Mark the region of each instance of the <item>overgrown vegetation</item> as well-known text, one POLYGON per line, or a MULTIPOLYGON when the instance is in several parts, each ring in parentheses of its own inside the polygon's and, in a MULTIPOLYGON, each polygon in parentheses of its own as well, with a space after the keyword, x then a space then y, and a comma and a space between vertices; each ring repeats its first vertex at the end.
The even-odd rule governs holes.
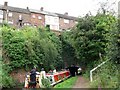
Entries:
POLYGON ((75 56, 75 50, 72 45, 71 42, 71 38, 69 36, 72 34, 68 32, 63 32, 60 37, 60 39, 62 43, 62 58, 64 62, 64 66, 67 67, 73 64, 76 64, 77 62, 77 58, 75 56))
POLYGON ((9 75, 7 68, 6 68, 4 63, 1 61, 0 62, 0 88, 3 87, 3 88, 7 88, 14 87, 15 86, 15 82, 9 75))
POLYGON ((11 71, 18 68, 22 68, 29 69, 35 67, 33 66, 39 67, 39 70, 42 67, 44 67, 47 72, 49 69, 53 69, 55 67, 61 68, 62 59, 61 58, 61 43, 58 37, 53 33, 52 32, 41 29, 37 30, 36 28, 30 27, 23 28, 22 30, 14 30, 11 28, 6 27, 2 27, 1 30, 2 30, 3 40, 3 61, 8 63, 5 63, 9 66, 11 71))
POLYGON ((41 80, 43 85, 42 88, 52 88, 51 84, 50 86, 50 81, 47 79, 42 78, 44 79, 41 80))
POLYGON ((47 28, 43 29, 44 28, 39 28, 39 29, 32 27, 25 27, 21 29, 14 29, 10 27, 6 26, 2 26, 1 28, 0 26, 0 30, 2 33, 2 58, 1 62, 4 63, 4 67, 7 67, 2 69, 1 68, 2 77, 3 75, 2 79, 3 87, 7 87, 11 86, 12 82, 12 78, 8 76, 11 72, 11 71, 19 69, 24 69, 27 71, 34 67, 37 67, 38 71, 42 70, 41 69, 41 68, 45 68, 46 72, 47 71, 54 69, 56 66, 56 69, 61 69, 63 64, 62 58, 61 55, 61 42, 57 36, 47 28), (6 69, 7 71, 7 72, 5 71, 6 69), (5 73, 2 73, 3 72, 5 73))
POLYGON ((78 23, 75 28, 71 29, 73 30, 69 32, 66 33, 68 34, 63 33, 65 34, 67 38, 64 38, 67 44, 68 42, 75 52, 74 53, 75 56, 73 57, 77 58, 77 63, 80 65, 81 62, 81 66, 86 67, 86 73, 88 77, 89 75, 89 71, 104 61, 109 60, 108 63, 101 68, 97 71, 95 73, 95 77, 94 75, 95 80, 91 85, 91 87, 96 87, 113 88, 117 88, 119 85, 119 80, 118 82, 119 77, 119 73, 118 75, 119 69, 119 57, 118 53, 119 53, 118 37, 117 18, 111 14, 107 13, 98 13, 96 16, 88 15, 79 19, 78 23))
POLYGON ((93 81, 94 82, 90 83, 91 87, 94 88, 100 87, 103 88, 119 88, 119 82, 118 75, 119 77, 119 72, 116 65, 113 64, 113 62, 109 62, 107 63, 94 72, 93 73, 94 76, 93 81))

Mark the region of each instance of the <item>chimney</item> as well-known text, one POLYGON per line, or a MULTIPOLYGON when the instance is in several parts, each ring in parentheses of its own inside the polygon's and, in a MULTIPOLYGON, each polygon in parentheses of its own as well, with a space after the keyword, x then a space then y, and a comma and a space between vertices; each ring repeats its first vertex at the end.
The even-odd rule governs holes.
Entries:
POLYGON ((27 7, 27 10, 29 10, 29 7, 27 7))
POLYGON ((8 6, 8 2, 4 2, 4 6, 8 6))
POLYGON ((42 7, 39 9, 42 11, 45 9, 42 7))
POLYGON ((64 15, 68 15, 68 11, 67 13, 66 11, 64 15))

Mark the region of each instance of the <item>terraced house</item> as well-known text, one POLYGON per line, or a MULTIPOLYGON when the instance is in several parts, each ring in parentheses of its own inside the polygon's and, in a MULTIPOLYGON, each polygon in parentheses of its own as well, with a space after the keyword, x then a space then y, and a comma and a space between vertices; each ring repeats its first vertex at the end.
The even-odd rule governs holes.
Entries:
POLYGON ((39 26, 44 27, 45 25, 45 12, 44 14, 43 9, 42 6, 40 10, 29 9, 29 10, 31 14, 31 25, 34 26, 38 27, 39 26))
POLYGON ((8 22, 8 24, 13 25, 13 26, 18 28, 28 25, 38 27, 38 26, 43 27, 47 26, 46 25, 50 27, 50 29, 54 31, 55 32, 59 32, 70 29, 70 28, 74 27, 76 23, 78 18, 71 16, 68 15, 68 13, 63 14, 55 13, 50 12, 46 11, 43 10, 43 7, 40 8, 40 10, 29 9, 28 6, 26 9, 14 7, 8 6, 8 3, 6 2, 5 1, 4 5, 0 5, 0 23, 2 23, 4 21, 8 22))
POLYGON ((59 19, 59 24, 60 30, 65 31, 63 30, 68 30, 73 27, 74 27, 77 22, 78 18, 77 17, 69 16, 67 12, 64 14, 55 13, 58 15, 59 19))
POLYGON ((24 25, 29 25, 31 21, 30 20, 30 13, 28 9, 24 9, 15 7, 8 6, 7 3, 6 1, 4 4, 4 6, 1 6, 0 10, 4 11, 3 12, 3 21, 9 22, 7 23, 16 27, 22 27, 24 25))

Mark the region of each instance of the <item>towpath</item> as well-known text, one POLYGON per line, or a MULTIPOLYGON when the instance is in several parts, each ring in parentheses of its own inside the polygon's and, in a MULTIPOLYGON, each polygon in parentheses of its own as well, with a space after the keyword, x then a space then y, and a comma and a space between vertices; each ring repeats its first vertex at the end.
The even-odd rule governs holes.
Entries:
POLYGON ((72 87, 75 88, 89 88, 89 81, 87 80, 82 76, 77 76, 78 78, 74 86, 72 87))

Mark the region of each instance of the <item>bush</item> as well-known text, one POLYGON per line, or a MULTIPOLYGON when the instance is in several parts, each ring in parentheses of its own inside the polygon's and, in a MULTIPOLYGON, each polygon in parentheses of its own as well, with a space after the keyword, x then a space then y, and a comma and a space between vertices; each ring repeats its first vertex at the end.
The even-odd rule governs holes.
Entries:
POLYGON ((52 86, 51 87, 49 79, 44 79, 44 78, 40 81, 42 81, 43 88, 51 88, 52 86))
POLYGON ((44 67, 46 71, 50 71, 48 70, 52 67, 50 65, 54 66, 55 68, 58 64, 59 67, 63 66, 60 64, 64 63, 62 62, 61 53, 61 42, 57 36, 53 33, 49 31, 44 30, 39 28, 39 29, 31 27, 25 27, 20 30, 15 30, 9 27, 3 26, 0 30, 2 31, 3 47, 3 60, 9 62, 7 63, 10 67, 10 70, 15 70, 13 69, 21 68, 28 69, 28 70, 35 66, 40 70, 43 66, 44 67))
POLYGON ((9 88, 15 86, 15 83, 13 79, 11 78, 13 77, 10 77, 6 69, 5 70, 6 66, 6 65, 2 63, 4 62, 0 61, 0 81, 1 79, 0 83, 0 87, 5 88, 9 88))

